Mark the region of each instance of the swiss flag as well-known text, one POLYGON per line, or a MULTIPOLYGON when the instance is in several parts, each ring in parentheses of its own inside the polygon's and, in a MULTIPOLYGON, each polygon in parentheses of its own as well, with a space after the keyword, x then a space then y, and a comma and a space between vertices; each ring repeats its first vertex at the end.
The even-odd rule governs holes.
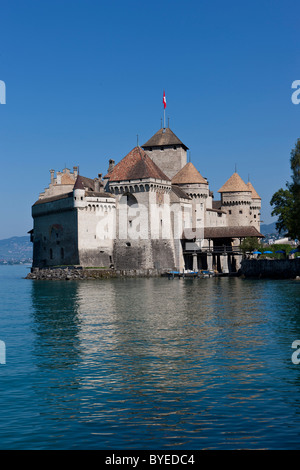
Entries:
POLYGON ((165 90, 163 93, 163 101, 164 109, 165 109, 167 105, 166 102, 165 90))

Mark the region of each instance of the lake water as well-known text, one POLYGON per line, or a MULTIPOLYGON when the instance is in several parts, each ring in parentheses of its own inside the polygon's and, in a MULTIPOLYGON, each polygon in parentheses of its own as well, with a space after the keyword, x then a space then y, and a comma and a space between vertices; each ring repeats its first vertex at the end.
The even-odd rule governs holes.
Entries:
POLYGON ((123 450, 156 449, 166 450, 211 449, 300 449, 300 366, 292 362, 292 342, 300 338, 300 282, 291 280, 244 280, 240 278, 219 278, 188 280, 139 279, 67 282, 23 280, 29 267, 0 266, 0 339, 6 343, 6 363, 0 365, 0 449, 115 449, 123 450))

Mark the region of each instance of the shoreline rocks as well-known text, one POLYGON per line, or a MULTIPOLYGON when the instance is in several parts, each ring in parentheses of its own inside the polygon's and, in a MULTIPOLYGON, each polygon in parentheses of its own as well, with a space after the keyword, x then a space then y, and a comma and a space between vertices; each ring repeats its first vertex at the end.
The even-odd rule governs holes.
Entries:
POLYGON ((36 280, 51 280, 55 281, 84 280, 107 279, 113 278, 134 277, 156 277, 161 276, 162 273, 157 270, 126 270, 128 271, 110 269, 96 268, 68 267, 61 267, 59 268, 32 268, 30 273, 26 277, 25 279, 36 280))

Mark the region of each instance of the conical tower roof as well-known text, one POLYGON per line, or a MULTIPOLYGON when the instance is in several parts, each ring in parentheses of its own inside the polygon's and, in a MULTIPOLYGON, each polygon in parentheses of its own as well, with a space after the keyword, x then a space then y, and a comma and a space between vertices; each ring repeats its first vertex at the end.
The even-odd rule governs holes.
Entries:
POLYGON ((261 198, 258 194, 250 181, 247 184, 248 187, 251 192, 252 198, 253 199, 261 199, 261 198))
POLYGON ((208 184, 207 182, 191 162, 188 162, 172 179, 172 184, 208 184))
POLYGON ((225 192, 249 192, 250 190, 249 188, 239 175, 235 172, 226 182, 219 190, 218 192, 222 193, 225 192))
POLYGON ((188 147, 184 145, 176 135, 168 128, 162 128, 154 134, 142 147, 144 148, 153 147, 167 146, 174 145, 179 145, 183 147, 187 151, 188 147))
POLYGON ((94 191, 95 189, 95 184, 93 180, 89 178, 84 177, 80 175, 78 175, 73 189, 75 190, 78 189, 83 189, 89 191, 94 191))
POLYGON ((131 180, 144 179, 151 178, 163 180, 170 181, 169 179, 151 159, 141 147, 135 147, 116 165, 112 171, 105 176, 105 178, 109 178, 110 182, 116 181, 131 180))

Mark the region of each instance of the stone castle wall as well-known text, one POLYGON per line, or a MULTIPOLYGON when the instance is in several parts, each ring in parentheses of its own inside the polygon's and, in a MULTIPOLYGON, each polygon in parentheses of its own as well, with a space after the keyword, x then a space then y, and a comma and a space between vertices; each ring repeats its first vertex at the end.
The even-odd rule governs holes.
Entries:
POLYGON ((145 148, 145 151, 148 155, 165 174, 170 180, 186 165, 187 161, 187 152, 183 147, 179 146, 165 146, 163 147, 153 147, 152 150, 145 148))
POLYGON ((79 265, 77 230, 77 211, 73 209, 72 198, 67 198, 56 201, 35 205, 32 210, 34 217, 33 262, 33 266, 53 266, 70 264, 79 265))
POLYGON ((227 211, 227 226, 249 226, 251 217, 250 214, 250 208, 252 201, 251 193, 245 192, 241 192, 223 193, 221 201, 222 201, 222 210, 227 211))

